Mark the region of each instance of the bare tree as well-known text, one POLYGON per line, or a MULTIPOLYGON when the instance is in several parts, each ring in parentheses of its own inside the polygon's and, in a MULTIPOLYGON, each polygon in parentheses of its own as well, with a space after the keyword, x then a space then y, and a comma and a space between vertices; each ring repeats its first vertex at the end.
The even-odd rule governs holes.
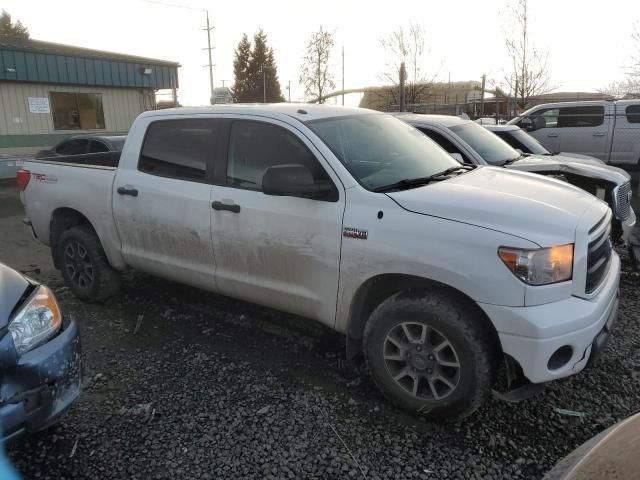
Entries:
POLYGON ((381 44, 385 51, 387 58, 385 69, 381 76, 382 80, 393 87, 388 91, 380 91, 380 95, 388 95, 389 100, 394 104, 400 104, 400 70, 403 62, 406 68, 405 89, 405 102, 409 105, 419 103, 432 87, 437 74, 427 75, 423 67, 426 62, 425 32, 420 25, 410 22, 408 26, 402 26, 380 40, 381 44))
POLYGON ((528 4, 528 0, 517 0, 516 4, 511 7, 511 21, 514 26, 512 33, 507 33, 506 46, 511 64, 511 70, 505 77, 506 82, 514 93, 519 108, 525 108, 530 97, 546 93, 552 90, 548 68, 548 52, 540 51, 532 42, 530 36, 530 18, 528 4))
POLYGON ((596 90, 600 93, 606 94, 616 98, 620 98, 628 96, 632 96, 636 97, 640 96, 640 83, 630 78, 611 82, 606 87, 596 90))
POLYGON ((630 70, 630 76, 635 77, 640 83, 640 21, 635 22, 633 31, 631 36, 632 38, 633 46, 632 48, 633 52, 631 56, 632 64, 630 70))
POLYGON ((302 67, 300 78, 300 83, 303 85, 306 97, 316 99, 320 103, 324 103, 324 95, 326 95, 328 90, 335 88, 333 76, 329 70, 329 62, 334 44, 333 32, 325 31, 321 25, 317 32, 313 33, 307 45, 302 67))
POLYGON ((631 36, 632 44, 630 59, 630 63, 626 68, 626 74, 624 79, 612 82, 604 88, 599 90, 599 92, 608 94, 618 98, 625 97, 629 97, 640 98, 640 22, 635 22, 631 36))

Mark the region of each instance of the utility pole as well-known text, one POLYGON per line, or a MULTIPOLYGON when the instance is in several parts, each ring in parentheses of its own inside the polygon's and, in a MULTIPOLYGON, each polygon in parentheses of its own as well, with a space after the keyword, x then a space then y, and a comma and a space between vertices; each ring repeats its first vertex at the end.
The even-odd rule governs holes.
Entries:
POLYGON ((400 90, 399 94, 400 98, 400 112, 405 112, 405 102, 406 104, 405 95, 406 69, 404 61, 400 66, 399 76, 400 78, 399 86, 400 90))
POLYGON ((288 95, 288 102, 291 103, 291 81, 288 81, 288 87, 287 85, 288 95))
POLYGON ((264 65, 262 65, 263 81, 263 103, 267 103, 266 100, 266 72, 264 68, 264 65))
MULTIPOLYGON (((345 62, 344 45, 342 48, 342 91, 344 92, 345 88, 345 62)), ((342 106, 344 106, 344 93, 342 95, 342 106)))
POLYGON ((208 52, 208 63, 210 82, 210 103, 214 104, 215 101, 214 92, 213 65, 212 60, 212 56, 211 35, 211 31, 214 27, 210 27, 210 23, 208 10, 205 10, 206 14, 206 26, 207 38, 208 46, 206 49, 208 52))
POLYGON ((484 74, 482 75, 481 92, 480 113, 480 117, 484 116, 484 109, 485 91, 486 75, 484 74))
POLYGON ((222 86, 223 89, 225 86, 225 82, 228 80, 221 80, 222 86))

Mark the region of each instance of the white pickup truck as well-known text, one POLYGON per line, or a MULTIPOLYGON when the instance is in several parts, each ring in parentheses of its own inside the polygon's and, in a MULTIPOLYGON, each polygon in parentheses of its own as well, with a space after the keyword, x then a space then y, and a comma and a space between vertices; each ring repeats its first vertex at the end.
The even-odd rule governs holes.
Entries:
POLYGON ((374 381, 388 398, 407 410, 435 418, 460 418, 473 412, 489 395, 499 368, 506 364, 514 391, 580 372, 603 348, 617 315, 620 262, 610 243, 611 209, 603 202, 581 190, 554 179, 492 167, 462 166, 423 134, 391 116, 366 110, 321 106, 284 104, 261 106, 226 106, 145 112, 135 120, 120 156, 109 165, 101 154, 65 164, 65 158, 29 161, 17 175, 27 219, 37 239, 51 246, 54 261, 71 289, 83 300, 96 301, 117 293, 121 271, 129 267, 211 291, 272 307, 323 323, 347 336, 347 356, 363 352, 374 381))
POLYGON ((538 105, 527 110, 507 123, 511 125, 517 125, 527 131, 539 141, 551 152, 567 152, 588 155, 622 167, 640 167, 640 100, 628 100, 610 101, 604 100, 551 103, 538 105))

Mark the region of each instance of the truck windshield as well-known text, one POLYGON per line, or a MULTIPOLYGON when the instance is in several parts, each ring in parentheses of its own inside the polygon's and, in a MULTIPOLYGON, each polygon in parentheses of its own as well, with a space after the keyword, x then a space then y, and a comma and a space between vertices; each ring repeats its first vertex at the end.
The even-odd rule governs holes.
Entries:
POLYGON ((416 129, 397 119, 387 115, 373 113, 369 114, 335 117, 313 120, 306 123, 332 151, 359 183, 369 190, 375 190, 404 180, 428 177, 446 170, 461 165, 434 142, 416 129))
POLYGON ((494 165, 501 165, 518 158, 522 155, 514 149, 485 128, 473 122, 471 122, 448 128, 455 133, 484 159, 488 163, 494 165))
POLYGON ((537 155, 550 155, 550 153, 538 140, 521 129, 505 131, 498 130, 493 132, 514 148, 519 149, 525 153, 529 153, 537 155))

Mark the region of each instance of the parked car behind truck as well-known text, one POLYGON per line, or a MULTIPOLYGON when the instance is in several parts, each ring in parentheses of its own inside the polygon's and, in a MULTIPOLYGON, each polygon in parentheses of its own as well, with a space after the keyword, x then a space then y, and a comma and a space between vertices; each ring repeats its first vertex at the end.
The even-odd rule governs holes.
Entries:
POLYGON ((121 156, 111 167, 74 166, 66 161, 33 160, 20 173, 25 211, 36 238, 51 246, 54 263, 76 295, 89 302, 103 299, 118 292, 121 271, 129 267, 222 294, 269 306, 320 322, 346 335, 348 357, 363 352, 375 383, 390 400, 405 409, 437 419, 460 418, 472 413, 490 394, 502 358, 519 384, 530 382, 538 384, 577 373, 602 350, 617 314, 620 262, 610 243, 611 212, 607 205, 578 188, 540 176, 498 168, 462 166, 427 137, 392 116, 366 110, 323 106, 285 104, 261 106, 241 105, 145 112, 133 122, 121 156))
POLYGON ((84 134, 70 136, 49 149, 44 149, 37 152, 35 158, 44 158, 62 156, 69 156, 89 154, 109 152, 118 152, 122 150, 127 135, 113 135, 109 136, 99 135, 88 135, 84 134))
POLYGON ((502 140, 474 122, 453 116, 400 113, 397 117, 415 127, 464 163, 479 165, 492 165, 517 170, 551 176, 577 186, 607 202, 614 214, 612 236, 615 241, 629 238, 636 222, 636 216, 631 205, 631 176, 622 169, 602 164, 599 160, 582 159, 567 157, 560 155, 528 155, 516 150, 502 140))
POLYGON ((527 110, 517 117, 509 121, 509 125, 516 125, 526 130, 552 152, 570 152, 584 154, 598 158, 608 163, 627 168, 639 167, 640 161, 640 100, 626 100, 612 101, 602 100, 600 101, 586 101, 553 103, 538 105, 527 110))

